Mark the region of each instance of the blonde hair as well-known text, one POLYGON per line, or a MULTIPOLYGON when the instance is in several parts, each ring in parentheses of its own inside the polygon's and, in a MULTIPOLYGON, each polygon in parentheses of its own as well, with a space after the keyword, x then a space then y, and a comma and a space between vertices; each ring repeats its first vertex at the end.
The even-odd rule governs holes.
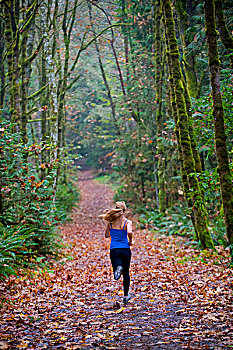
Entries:
POLYGON ((108 221, 109 223, 113 223, 117 218, 124 214, 124 213, 126 209, 126 205, 124 201, 119 201, 115 203, 114 208, 108 209, 106 209, 104 214, 99 215, 99 218, 108 221))

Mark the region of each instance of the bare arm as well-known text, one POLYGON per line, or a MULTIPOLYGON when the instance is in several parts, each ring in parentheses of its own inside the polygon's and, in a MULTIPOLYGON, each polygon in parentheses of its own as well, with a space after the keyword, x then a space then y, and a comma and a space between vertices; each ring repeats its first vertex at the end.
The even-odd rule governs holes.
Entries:
POLYGON ((108 238, 110 237, 110 226, 108 222, 106 229, 105 230, 105 237, 108 238))
POLYGON ((132 234, 132 222, 129 220, 128 219, 127 226, 127 231, 129 242, 130 247, 133 243, 132 242, 133 235, 132 234))

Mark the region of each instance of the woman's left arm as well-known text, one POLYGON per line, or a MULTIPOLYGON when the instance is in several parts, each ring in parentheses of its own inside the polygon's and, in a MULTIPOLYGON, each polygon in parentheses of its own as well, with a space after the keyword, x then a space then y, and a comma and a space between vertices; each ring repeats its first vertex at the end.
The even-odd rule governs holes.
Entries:
POLYGON ((132 239, 132 221, 128 220, 127 225, 127 232, 129 240, 129 245, 131 246, 133 244, 132 239))
POLYGON ((108 238, 110 237, 110 227, 108 222, 106 229, 105 230, 105 237, 108 238))

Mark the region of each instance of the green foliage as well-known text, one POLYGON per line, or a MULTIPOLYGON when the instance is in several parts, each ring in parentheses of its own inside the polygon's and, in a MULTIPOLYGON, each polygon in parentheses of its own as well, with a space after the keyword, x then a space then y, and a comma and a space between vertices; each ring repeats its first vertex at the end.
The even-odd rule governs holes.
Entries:
POLYGON ((223 216, 223 213, 219 214, 220 215, 216 215, 214 222, 211 223, 211 231, 212 237, 214 244, 218 246, 219 245, 226 247, 228 246, 227 237, 226 228, 223 216))
MULTIPOLYGON (((216 167, 216 160, 214 144, 214 134, 212 102, 212 94, 207 96, 203 96, 199 99, 193 104, 193 108, 194 112, 192 116, 195 130, 197 136, 199 152, 204 154, 205 160, 205 167, 208 169, 212 169, 214 164, 216 167)), ((227 144, 229 152, 231 153, 233 148, 233 128, 232 119, 233 107, 232 86, 231 69, 222 70, 221 75, 222 87, 221 87, 226 129, 226 133, 228 137, 227 144)))
POLYGON ((71 210, 78 202, 80 198, 80 195, 77 189, 77 186, 75 186, 75 181, 74 179, 70 179, 68 183, 59 183, 57 187, 56 200, 56 210, 59 215, 59 220, 62 221, 69 219, 68 218, 67 214, 68 215, 71 210))
POLYGON ((42 150, 42 146, 37 144, 27 145, 23 145, 21 141, 21 136, 18 132, 12 133, 12 126, 5 121, 2 121, 0 145, 1 154, 0 159, 1 195, 0 220, 1 224, 0 233, 1 274, 5 274, 13 271, 11 266, 20 260, 23 264, 26 260, 25 256, 33 254, 35 255, 54 254, 58 252, 60 245, 60 238, 56 231, 56 225, 61 222, 67 219, 67 213, 78 200, 79 196, 74 184, 70 183, 66 184, 59 183, 57 187, 57 194, 55 203, 54 205, 55 192, 53 179, 56 168, 56 163, 50 164, 50 169, 42 182, 38 170, 40 168, 39 157, 42 150))
POLYGON ((191 221, 189 215, 187 215, 187 212, 183 205, 177 205, 166 212, 166 215, 164 215, 157 210, 153 211, 149 211, 144 209, 143 213, 142 213, 139 218, 140 228, 149 228, 159 233, 164 233, 170 235, 193 236, 194 234, 191 221))
POLYGON ((15 227, 1 225, 0 228, 0 276, 2 275, 6 277, 9 274, 16 274, 16 273, 13 267, 20 261, 24 259, 26 255, 30 254, 31 248, 36 243, 33 243, 33 237, 34 233, 32 229, 22 227, 18 227, 17 232, 15 227))
POLYGON ((96 177, 95 180, 102 184, 109 184, 110 182, 110 175, 108 174, 104 174, 106 175, 101 175, 96 177))
MULTIPOLYGON (((181 204, 173 207, 166 211, 165 216, 157 210, 152 210, 144 208, 145 209, 141 208, 141 214, 138 219, 139 225, 141 229, 147 228, 155 232, 155 234, 159 234, 163 233, 167 235, 174 235, 194 237, 196 240, 196 236, 186 207, 181 204)), ((225 247, 228 247, 227 239, 225 223, 224 222, 222 210, 221 210, 217 212, 216 211, 215 216, 210 217, 212 218, 209 228, 213 242, 217 246, 221 245, 225 247)))
MULTIPOLYGON (((217 162, 214 141, 214 133, 212 109, 212 95, 204 96, 195 102, 194 107, 196 111, 193 115, 193 121, 198 142, 198 146, 202 161, 204 171, 200 174, 198 174, 199 183, 203 190, 208 211, 209 212, 210 224, 212 228, 213 239, 216 244, 220 244, 226 245, 226 231, 223 218, 221 194, 220 189, 220 181, 218 173, 217 162)), ((225 117, 225 128, 227 136, 227 145, 229 153, 230 168, 233 169, 233 163, 232 159, 233 149, 233 130, 232 117, 233 107, 232 86, 231 69, 226 69, 221 71, 221 80, 222 84, 221 88, 222 92, 224 113, 225 117)))
POLYGON ((127 199, 128 202, 132 202, 136 206, 143 202, 154 200, 153 173, 153 164, 154 160, 152 142, 146 134, 142 134, 140 128, 131 133, 126 133, 120 138, 115 140, 113 160, 113 168, 119 175, 121 179, 121 187, 115 197, 116 199, 119 197, 127 199))
POLYGON ((38 173, 32 163, 27 160, 40 153, 43 148, 39 145, 34 144, 26 147, 21 143, 19 134, 11 132, 11 125, 5 125, 2 129, 2 136, 0 141, 1 149, 0 167, 1 185, 1 199, 2 205, 0 215, 0 219, 3 225, 15 225, 19 226, 24 225, 24 228, 33 229, 34 233, 34 241, 42 251, 52 249, 51 239, 52 237, 48 234, 51 230, 56 221, 54 213, 55 209, 53 203, 53 197, 54 193, 52 183, 53 178, 52 173, 53 169, 42 182, 40 179, 38 173))
POLYGON ((121 184, 118 182, 119 178, 118 174, 116 172, 112 172, 110 173, 102 173, 96 177, 95 176, 95 181, 96 181, 102 184, 106 184, 108 186, 115 192, 117 192, 118 191, 121 184))

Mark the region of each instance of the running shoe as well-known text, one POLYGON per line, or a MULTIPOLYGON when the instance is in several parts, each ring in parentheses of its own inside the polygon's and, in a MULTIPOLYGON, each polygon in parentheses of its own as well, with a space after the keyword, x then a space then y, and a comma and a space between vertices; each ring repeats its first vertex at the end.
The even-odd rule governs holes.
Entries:
POLYGON ((126 305, 131 298, 131 296, 129 293, 128 295, 123 297, 123 303, 126 305))
POLYGON ((123 270, 123 267, 122 266, 118 266, 114 273, 114 279, 117 280, 120 278, 123 270))

